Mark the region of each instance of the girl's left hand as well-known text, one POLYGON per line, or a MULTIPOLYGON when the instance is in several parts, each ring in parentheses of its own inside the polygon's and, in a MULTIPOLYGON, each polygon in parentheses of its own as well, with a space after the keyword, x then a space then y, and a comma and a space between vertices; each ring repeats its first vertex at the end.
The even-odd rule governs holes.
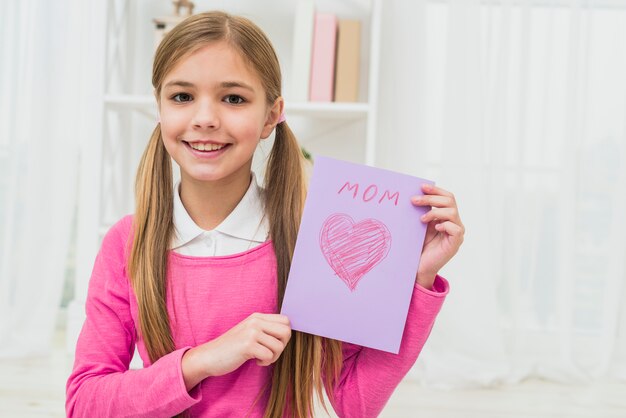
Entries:
POLYGON ((421 217, 421 221, 428 224, 416 280, 418 284, 427 289, 431 289, 438 272, 457 252, 464 239, 465 228, 460 219, 456 201, 453 194, 443 189, 427 184, 422 185, 423 196, 413 196, 412 203, 416 206, 432 206, 432 209, 421 217))

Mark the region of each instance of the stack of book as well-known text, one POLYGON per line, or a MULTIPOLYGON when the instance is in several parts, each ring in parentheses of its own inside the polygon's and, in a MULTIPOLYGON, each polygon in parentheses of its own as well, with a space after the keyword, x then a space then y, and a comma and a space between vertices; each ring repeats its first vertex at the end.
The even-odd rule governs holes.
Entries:
POLYGON ((295 21, 293 52, 293 85, 292 97, 293 101, 338 102, 358 102, 359 70, 361 31, 361 25, 360 20, 340 19, 334 14, 316 12, 314 0, 298 0, 295 21))

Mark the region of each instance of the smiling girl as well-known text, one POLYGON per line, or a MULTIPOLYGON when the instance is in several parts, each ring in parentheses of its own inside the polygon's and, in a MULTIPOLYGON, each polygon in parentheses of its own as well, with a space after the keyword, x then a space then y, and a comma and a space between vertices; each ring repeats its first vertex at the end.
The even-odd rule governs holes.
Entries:
POLYGON ((136 214, 124 217, 107 232, 95 262, 86 303, 87 317, 77 344, 74 368, 68 380, 66 410, 69 417, 255 417, 313 417, 313 399, 325 390, 334 409, 340 417, 377 417, 394 390, 415 361, 430 332, 448 289, 448 283, 436 273, 458 251, 464 232, 453 195, 439 188, 424 189, 425 195, 413 204, 434 206, 423 220, 429 226, 399 355, 293 331, 288 318, 279 314, 305 197, 301 150, 284 117, 279 63, 271 44, 261 30, 247 19, 211 11, 187 18, 165 37, 155 55, 152 80, 160 117, 136 173, 136 214), (267 164, 264 188, 259 187, 251 167, 254 150, 275 130, 275 140, 267 164), (128 370, 136 346, 145 368, 128 370), (180 165, 181 181, 173 185, 170 157, 180 165))

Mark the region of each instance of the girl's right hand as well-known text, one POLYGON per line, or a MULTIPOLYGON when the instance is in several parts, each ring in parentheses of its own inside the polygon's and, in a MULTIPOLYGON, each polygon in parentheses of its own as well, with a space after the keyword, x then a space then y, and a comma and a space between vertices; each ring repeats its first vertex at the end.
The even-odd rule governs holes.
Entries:
POLYGON ((184 355, 182 359, 182 367, 183 375, 188 391, 205 378, 211 376, 220 376, 232 372, 238 368, 245 362, 251 359, 256 359, 256 363, 260 366, 267 366, 274 363, 283 351, 291 336, 291 328, 289 320, 285 315, 254 313, 219 337, 189 350, 184 355))

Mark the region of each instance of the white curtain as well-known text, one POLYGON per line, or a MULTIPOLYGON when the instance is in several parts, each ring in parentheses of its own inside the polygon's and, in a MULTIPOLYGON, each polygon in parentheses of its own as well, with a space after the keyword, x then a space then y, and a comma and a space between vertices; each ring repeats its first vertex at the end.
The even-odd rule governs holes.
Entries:
POLYGON ((431 179, 455 193, 467 232, 461 251, 442 273, 451 280, 451 292, 428 342, 411 375, 422 383, 447 388, 517 382, 530 376, 566 382, 585 381, 597 378, 626 379, 626 271, 626 1, 389 0, 384 2, 377 164, 431 179))
POLYGON ((0 357, 14 357, 45 353, 49 347, 59 308, 66 268, 72 223, 75 213, 79 140, 88 140, 90 133, 77 130, 81 101, 78 89, 80 64, 77 51, 81 38, 77 26, 80 21, 81 2, 74 0, 21 0, 0 2, 0 357))

